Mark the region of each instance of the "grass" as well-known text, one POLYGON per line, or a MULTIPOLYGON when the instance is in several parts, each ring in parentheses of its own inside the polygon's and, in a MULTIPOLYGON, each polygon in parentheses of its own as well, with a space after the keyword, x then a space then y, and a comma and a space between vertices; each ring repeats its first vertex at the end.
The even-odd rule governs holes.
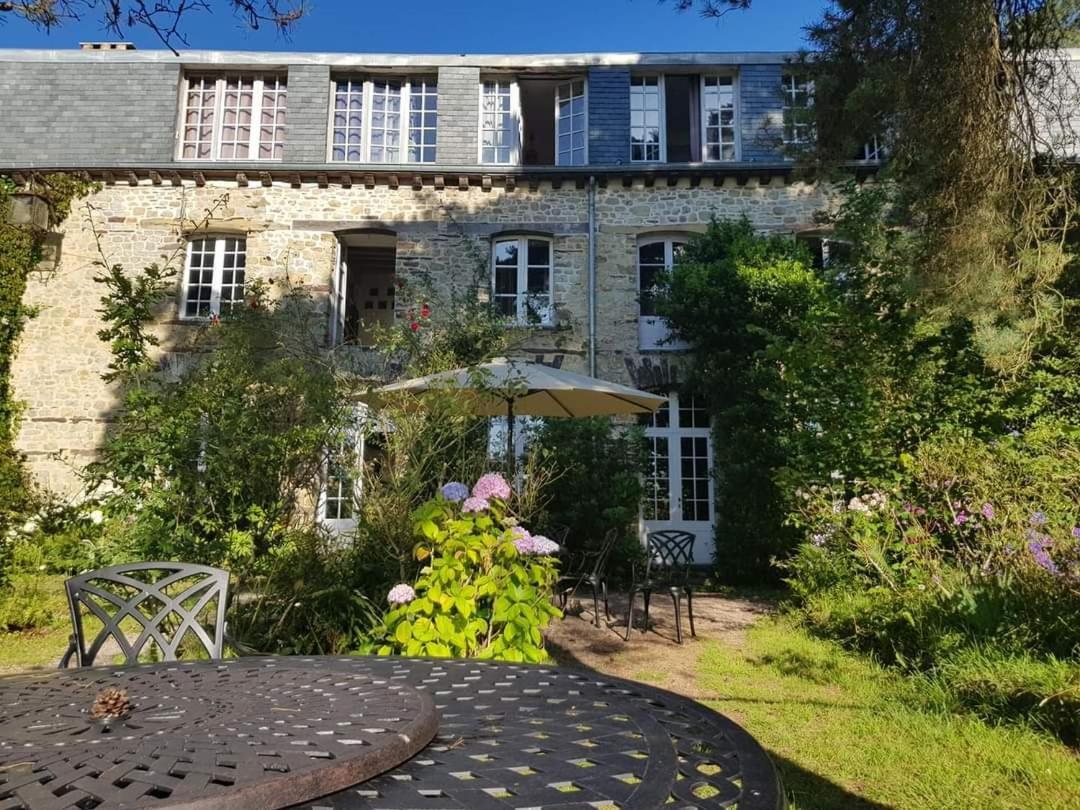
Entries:
POLYGON ((762 621, 750 629, 745 645, 739 648, 712 643, 707 647, 699 665, 703 688, 726 697, 711 704, 746 727, 770 753, 780 770, 794 810, 893 808, 1080 808, 1080 760, 1074 751, 1027 728, 992 726, 969 714, 953 715, 929 708, 915 681, 883 670, 865 658, 844 652, 837 644, 813 638, 784 619, 762 621))
POLYGON ((31 667, 51 667, 56 665, 66 649, 70 633, 70 621, 63 587, 64 577, 39 574, 19 574, 14 578, 12 590, 0 597, 0 628, 12 625, 31 625, 34 629, 18 632, 0 632, 0 674, 31 667))

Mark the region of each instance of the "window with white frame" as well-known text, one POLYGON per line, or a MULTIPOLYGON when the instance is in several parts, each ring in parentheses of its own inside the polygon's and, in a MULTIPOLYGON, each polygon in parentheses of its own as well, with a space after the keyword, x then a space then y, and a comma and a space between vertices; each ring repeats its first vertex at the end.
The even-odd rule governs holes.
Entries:
POLYGON ((360 406, 354 410, 348 423, 336 443, 325 452, 318 507, 318 518, 332 531, 347 531, 355 528, 358 516, 364 474, 368 434, 378 430, 379 425, 371 420, 365 406, 360 406))
POLYGON ((812 116, 813 104, 813 83, 804 77, 793 73, 783 74, 782 81, 783 107, 783 136, 785 145, 804 145, 814 142, 814 128, 812 116))
POLYGON ((427 79, 365 79, 347 78, 335 79, 330 158, 334 162, 410 163, 430 163, 436 161, 438 101, 437 82, 427 79))
POLYGON ((663 107, 662 85, 661 76, 636 76, 631 78, 630 95, 630 126, 631 160, 635 162, 659 161, 663 159, 663 143, 662 139, 663 127, 662 111, 663 107))
POLYGON ((220 315, 231 311, 243 302, 246 261, 246 239, 239 237, 205 237, 192 240, 188 243, 181 312, 183 318, 202 318, 220 315))
POLYGON ((702 113, 703 137, 702 144, 704 161, 731 161, 736 159, 737 153, 734 80, 732 76, 716 75, 702 77, 702 113))
POLYGON ((283 156, 286 122, 287 83, 285 76, 248 74, 220 76, 190 76, 186 78, 181 123, 179 156, 183 159, 222 160, 280 160, 283 156))
POLYGON ((870 140, 864 144, 861 157, 864 160, 872 162, 879 162, 883 160, 887 157, 887 148, 883 139, 876 135, 873 135, 870 140))
POLYGON ((554 320, 554 309, 552 295, 552 240, 546 237, 523 237, 496 238, 493 247, 493 301, 501 314, 522 325, 552 325, 554 320))
POLYGON ((518 161, 518 114, 517 87, 513 81, 484 81, 481 86, 480 129, 480 163, 491 164, 512 164, 518 161))
POLYGON ((558 85, 556 92, 556 165, 585 165, 587 161, 586 100, 584 80, 576 80, 558 85))
POLYGON ((671 270, 674 266, 686 244, 686 240, 682 238, 659 238, 640 242, 638 249, 639 296, 639 313, 641 317, 653 317, 657 315, 657 298, 660 277, 671 270))

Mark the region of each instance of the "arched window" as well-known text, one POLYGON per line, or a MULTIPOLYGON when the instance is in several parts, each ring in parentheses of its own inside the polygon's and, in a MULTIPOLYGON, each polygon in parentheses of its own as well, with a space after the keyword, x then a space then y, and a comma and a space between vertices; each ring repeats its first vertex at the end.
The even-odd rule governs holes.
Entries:
POLYGON ((492 274, 492 292, 495 305, 500 313, 521 325, 551 325, 555 322, 552 290, 553 246, 551 238, 536 236, 507 236, 496 238, 493 243, 492 274))
POLYGON ((658 316, 656 304, 659 280, 662 274, 673 268, 688 240, 682 235, 648 236, 639 240, 637 252, 639 303, 639 348, 644 349, 681 349, 686 347, 684 343, 671 341, 669 329, 665 319, 658 316))
POLYGON ((181 308, 181 317, 186 318, 205 318, 229 312, 243 302, 246 265, 246 239, 242 237, 207 236, 193 239, 188 242, 181 308))

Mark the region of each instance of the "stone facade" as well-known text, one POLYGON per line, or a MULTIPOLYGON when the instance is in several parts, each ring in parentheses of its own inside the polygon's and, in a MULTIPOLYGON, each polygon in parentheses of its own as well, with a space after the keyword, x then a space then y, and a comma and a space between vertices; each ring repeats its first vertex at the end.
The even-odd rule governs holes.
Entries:
MULTIPOLYGON (((27 291, 27 303, 41 310, 25 331, 13 372, 14 391, 26 405, 18 442, 40 483, 59 491, 77 490, 75 470, 93 458, 118 404, 116 389, 100 380, 109 358, 107 346, 98 338, 101 286, 93 281, 98 253, 89 218, 93 217, 107 258, 133 271, 173 253, 186 237, 185 228, 217 204, 209 233, 247 235, 247 278, 272 282, 287 277, 323 298, 329 291, 339 232, 378 228, 397 234, 397 274, 404 280, 426 277, 440 289, 469 281, 478 263, 485 264, 494 234, 522 231, 550 235, 554 243, 553 284, 557 326, 532 332, 523 353, 580 373, 587 371, 587 266, 588 230, 587 191, 572 183, 468 189, 378 185, 320 186, 315 183, 239 187, 233 182, 184 183, 177 187, 143 182, 137 185, 107 185, 74 211, 63 227, 62 257, 56 272, 32 278, 27 291)), ((711 217, 746 216, 761 231, 791 232, 808 223, 827 201, 820 187, 776 178, 769 183, 725 181, 694 184, 688 177, 672 183, 647 185, 643 179, 597 188, 597 374, 604 379, 661 390, 678 380, 678 354, 668 351, 639 351, 636 245, 640 237, 655 233, 684 234, 703 230, 711 217)), ((193 326, 179 319, 179 296, 164 311, 157 326, 164 353, 180 348, 193 326)))

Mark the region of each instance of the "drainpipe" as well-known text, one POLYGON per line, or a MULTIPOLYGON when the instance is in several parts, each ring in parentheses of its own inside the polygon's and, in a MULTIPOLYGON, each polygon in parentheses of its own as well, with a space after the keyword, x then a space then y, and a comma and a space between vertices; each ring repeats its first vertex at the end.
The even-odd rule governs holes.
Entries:
POLYGON ((588 317, 588 362, 589 376, 597 377, 596 362, 596 209, 595 205, 596 187, 595 176, 590 176, 588 183, 587 207, 588 211, 588 242, 587 255, 588 291, 587 295, 588 317))

